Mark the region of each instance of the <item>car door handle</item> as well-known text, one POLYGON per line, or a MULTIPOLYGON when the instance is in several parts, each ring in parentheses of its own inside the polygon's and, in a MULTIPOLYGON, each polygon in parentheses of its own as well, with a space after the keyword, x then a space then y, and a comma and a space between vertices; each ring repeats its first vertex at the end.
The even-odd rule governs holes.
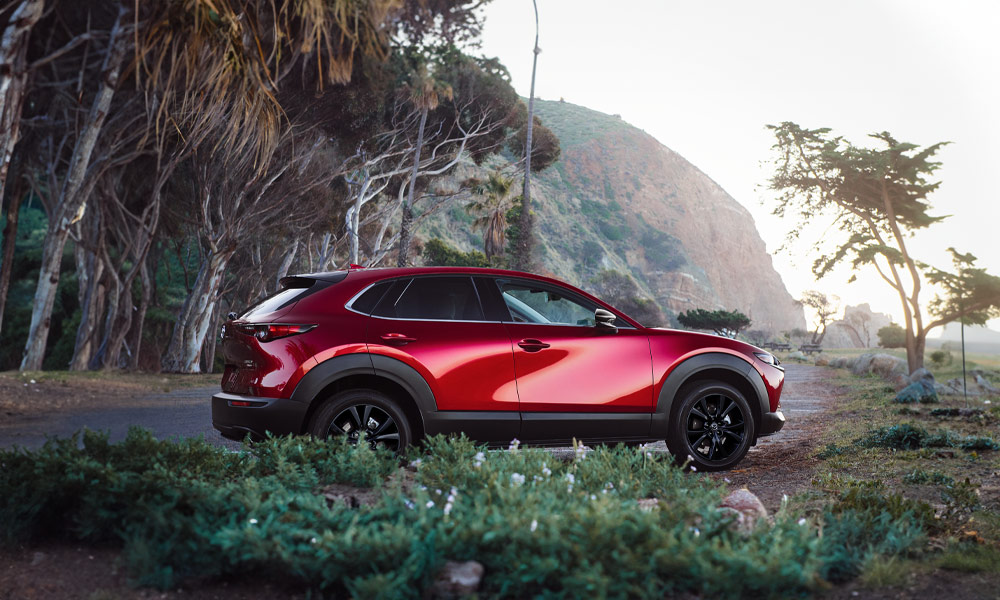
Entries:
POLYGON ((393 344, 397 344, 402 345, 411 342, 416 341, 416 338, 410 337, 405 334, 399 333, 388 333, 380 336, 382 340, 388 343, 393 344))
POLYGON ((551 344, 548 344, 536 339, 524 339, 518 342, 518 346, 529 352, 536 352, 542 349, 549 348, 551 344))

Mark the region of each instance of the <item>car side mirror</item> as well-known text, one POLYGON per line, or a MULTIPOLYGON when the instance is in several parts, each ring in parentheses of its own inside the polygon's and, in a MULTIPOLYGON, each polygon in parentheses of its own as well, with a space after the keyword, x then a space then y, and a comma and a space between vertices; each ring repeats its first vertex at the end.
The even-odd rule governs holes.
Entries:
POLYGON ((612 312, 598 307, 595 311, 595 327, 599 329, 606 330, 610 332, 616 332, 617 330, 615 323, 617 317, 612 312))

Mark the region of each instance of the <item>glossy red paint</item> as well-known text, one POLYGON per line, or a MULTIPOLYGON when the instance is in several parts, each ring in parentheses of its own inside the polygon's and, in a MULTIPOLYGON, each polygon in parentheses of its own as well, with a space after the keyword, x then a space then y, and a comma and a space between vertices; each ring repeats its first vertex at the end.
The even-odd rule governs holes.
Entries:
POLYGON ((492 411, 518 411, 518 397, 515 379, 512 345, 501 322, 449 322, 369 318, 367 339, 369 352, 398 359, 417 370, 430 386, 439 410, 492 411))
POLYGON ((622 328, 616 333, 606 333, 592 327, 519 323, 504 323, 514 347, 514 361, 520 408, 523 412, 649 412, 653 410, 652 377, 648 339, 643 331, 622 328), (539 348, 533 341, 541 342, 549 347, 539 348))
POLYGON ((319 279, 315 288, 295 302, 271 313, 228 323, 221 347, 227 364, 222 391, 264 398, 288 399, 306 374, 327 360, 350 355, 383 355, 411 366, 430 387, 436 411, 485 411, 533 413, 655 413, 660 393, 669 377, 683 362, 703 354, 726 354, 746 363, 746 373, 755 372, 763 383, 771 412, 777 411, 783 380, 783 371, 756 358, 757 348, 735 340, 697 333, 644 327, 611 306, 567 284, 545 277, 500 269, 426 268, 352 270, 336 282, 319 279), (529 279, 560 287, 614 313, 630 325, 613 333, 586 326, 529 324, 493 318, 483 298, 485 321, 394 319, 368 316, 345 306, 377 281, 424 275, 463 275, 472 277, 529 279), (316 324, 311 331, 266 342, 238 332, 234 326, 246 322, 316 324))

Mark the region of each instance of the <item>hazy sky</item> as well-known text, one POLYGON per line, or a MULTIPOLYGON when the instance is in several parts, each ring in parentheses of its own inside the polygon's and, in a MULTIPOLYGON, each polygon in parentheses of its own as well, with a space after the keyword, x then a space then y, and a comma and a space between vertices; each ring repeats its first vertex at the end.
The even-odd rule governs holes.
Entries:
MULTIPOLYGON (((847 268, 816 283, 809 270, 813 259, 806 244, 776 254, 791 224, 771 215, 766 185, 772 138, 764 125, 789 120, 809 128, 828 127, 860 144, 868 133, 887 130, 898 139, 924 145, 942 141, 954 142, 939 153, 941 188, 931 198, 936 214, 954 215, 946 221, 920 233, 910 244, 920 259, 942 267, 950 267, 947 246, 974 253, 992 273, 1000 275, 1000 198, 995 183, 1000 167, 1000 2, 869 0, 827 2, 777 1, 661 1, 539 0, 540 34, 536 97, 560 99, 622 117, 690 160, 750 210, 790 292, 796 297, 807 288, 838 294, 846 304, 867 303, 900 319, 899 297, 873 273, 865 273, 849 286, 847 268)), ((515 88, 525 97, 529 93, 534 26, 531 0, 495 0, 488 8, 482 53, 498 57, 510 70, 515 88)), ((924 303, 934 295, 924 292, 924 303)))

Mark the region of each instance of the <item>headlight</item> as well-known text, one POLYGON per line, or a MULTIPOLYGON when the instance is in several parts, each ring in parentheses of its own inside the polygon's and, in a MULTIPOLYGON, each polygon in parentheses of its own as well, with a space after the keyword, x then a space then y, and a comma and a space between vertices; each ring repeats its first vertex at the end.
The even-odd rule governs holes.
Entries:
POLYGON ((781 370, 784 370, 780 362, 777 357, 771 354, 763 352, 754 352, 754 355, 763 362, 771 365, 781 370))

